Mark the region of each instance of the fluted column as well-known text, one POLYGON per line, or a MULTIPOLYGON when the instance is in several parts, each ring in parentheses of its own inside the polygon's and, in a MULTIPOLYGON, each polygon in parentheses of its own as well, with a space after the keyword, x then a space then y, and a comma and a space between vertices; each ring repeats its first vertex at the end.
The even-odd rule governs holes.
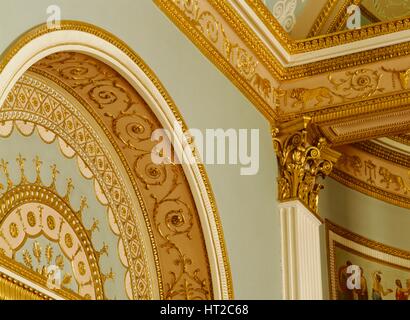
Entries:
POLYGON ((277 155, 279 169, 278 186, 279 210, 281 225, 282 270, 283 286, 283 299, 300 299, 307 300, 323 298, 321 263, 320 227, 322 220, 318 214, 319 191, 324 187, 320 184, 319 179, 326 177, 331 171, 340 154, 329 148, 324 138, 314 139, 309 135, 310 118, 305 117, 301 119, 286 123, 277 128, 273 129, 273 139, 275 151, 277 155))

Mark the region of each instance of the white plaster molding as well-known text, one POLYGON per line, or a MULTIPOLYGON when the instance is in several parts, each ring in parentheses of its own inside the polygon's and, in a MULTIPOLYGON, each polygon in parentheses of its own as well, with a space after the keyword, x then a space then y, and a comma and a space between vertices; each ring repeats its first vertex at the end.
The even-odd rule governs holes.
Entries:
POLYGON ((283 288, 283 299, 288 300, 319 300, 323 299, 320 245, 320 227, 322 222, 314 215, 298 200, 284 202, 279 204, 279 209, 281 224, 282 270, 283 288))

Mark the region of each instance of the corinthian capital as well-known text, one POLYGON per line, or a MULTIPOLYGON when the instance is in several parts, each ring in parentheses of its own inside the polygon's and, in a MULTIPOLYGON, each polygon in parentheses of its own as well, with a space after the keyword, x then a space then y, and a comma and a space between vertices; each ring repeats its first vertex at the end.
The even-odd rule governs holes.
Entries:
POLYGON ((278 188, 279 200, 284 201, 298 199, 304 203, 312 212, 317 213, 318 207, 319 192, 324 186, 318 182, 318 178, 324 178, 331 173, 334 164, 341 155, 329 147, 326 142, 325 138, 313 139, 310 137, 308 129, 311 119, 305 116, 301 119, 286 123, 277 128, 272 129, 274 148, 277 156, 279 169, 278 188))

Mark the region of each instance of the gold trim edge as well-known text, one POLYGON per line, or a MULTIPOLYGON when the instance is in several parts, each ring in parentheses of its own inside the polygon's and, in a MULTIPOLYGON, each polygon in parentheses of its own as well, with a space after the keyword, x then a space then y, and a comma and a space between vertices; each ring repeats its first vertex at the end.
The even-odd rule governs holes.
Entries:
POLYGON ((325 224, 328 231, 331 231, 336 234, 356 243, 374 250, 397 257, 408 260, 410 260, 410 252, 405 250, 390 246, 374 240, 369 239, 365 237, 351 231, 334 223, 328 219, 325 219, 325 224))
POLYGON ((390 204, 404 208, 410 209, 410 199, 394 194, 370 185, 362 181, 357 179, 350 175, 336 168, 334 168, 330 175, 330 177, 349 188, 357 191, 363 194, 390 204))
POLYGON ((383 22, 376 23, 371 25, 365 26, 358 30, 347 30, 335 32, 328 34, 316 36, 301 40, 294 40, 289 35, 277 21, 262 2, 259 0, 245 0, 249 7, 256 13, 259 18, 273 34, 278 41, 282 44, 289 54, 304 53, 354 42, 371 38, 378 36, 410 29, 410 19, 409 17, 383 22))

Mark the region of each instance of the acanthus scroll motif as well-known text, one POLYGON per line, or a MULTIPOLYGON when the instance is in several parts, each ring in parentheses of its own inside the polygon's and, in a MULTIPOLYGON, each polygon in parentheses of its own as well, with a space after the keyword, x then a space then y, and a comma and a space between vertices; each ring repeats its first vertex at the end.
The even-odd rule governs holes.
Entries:
MULTIPOLYGON (((120 147, 127 153, 132 153, 134 158, 130 166, 144 194, 152 224, 158 235, 158 248, 166 252, 170 260, 175 261, 175 265, 169 267, 170 271, 164 277, 166 291, 163 297, 169 299, 209 299, 212 295, 210 282, 206 277, 207 270, 203 271, 196 265, 200 264, 189 255, 180 243, 188 241, 202 241, 195 236, 199 227, 196 217, 196 210, 194 202, 185 194, 189 192, 182 167, 172 164, 157 165, 152 162, 151 155, 155 142, 151 141, 151 136, 154 130, 161 127, 155 116, 140 97, 132 94, 133 90, 118 74, 88 57, 79 54, 69 53, 61 53, 44 59, 34 67, 63 79, 65 84, 69 86, 86 99, 111 127, 114 136, 118 139, 120 147)), ((208 27, 213 24, 209 22, 208 27)))
POLYGON ((274 128, 272 133, 273 137, 274 148, 277 155, 279 168, 278 189, 279 200, 284 201, 294 199, 299 199, 313 212, 317 213, 318 208, 319 192, 324 186, 317 181, 319 177, 324 178, 330 174, 336 159, 327 158, 322 154, 324 150, 328 148, 325 138, 320 138, 316 144, 310 144, 308 140, 307 122, 305 122, 303 129, 290 134, 285 137, 279 138, 277 136, 281 130, 274 128))

